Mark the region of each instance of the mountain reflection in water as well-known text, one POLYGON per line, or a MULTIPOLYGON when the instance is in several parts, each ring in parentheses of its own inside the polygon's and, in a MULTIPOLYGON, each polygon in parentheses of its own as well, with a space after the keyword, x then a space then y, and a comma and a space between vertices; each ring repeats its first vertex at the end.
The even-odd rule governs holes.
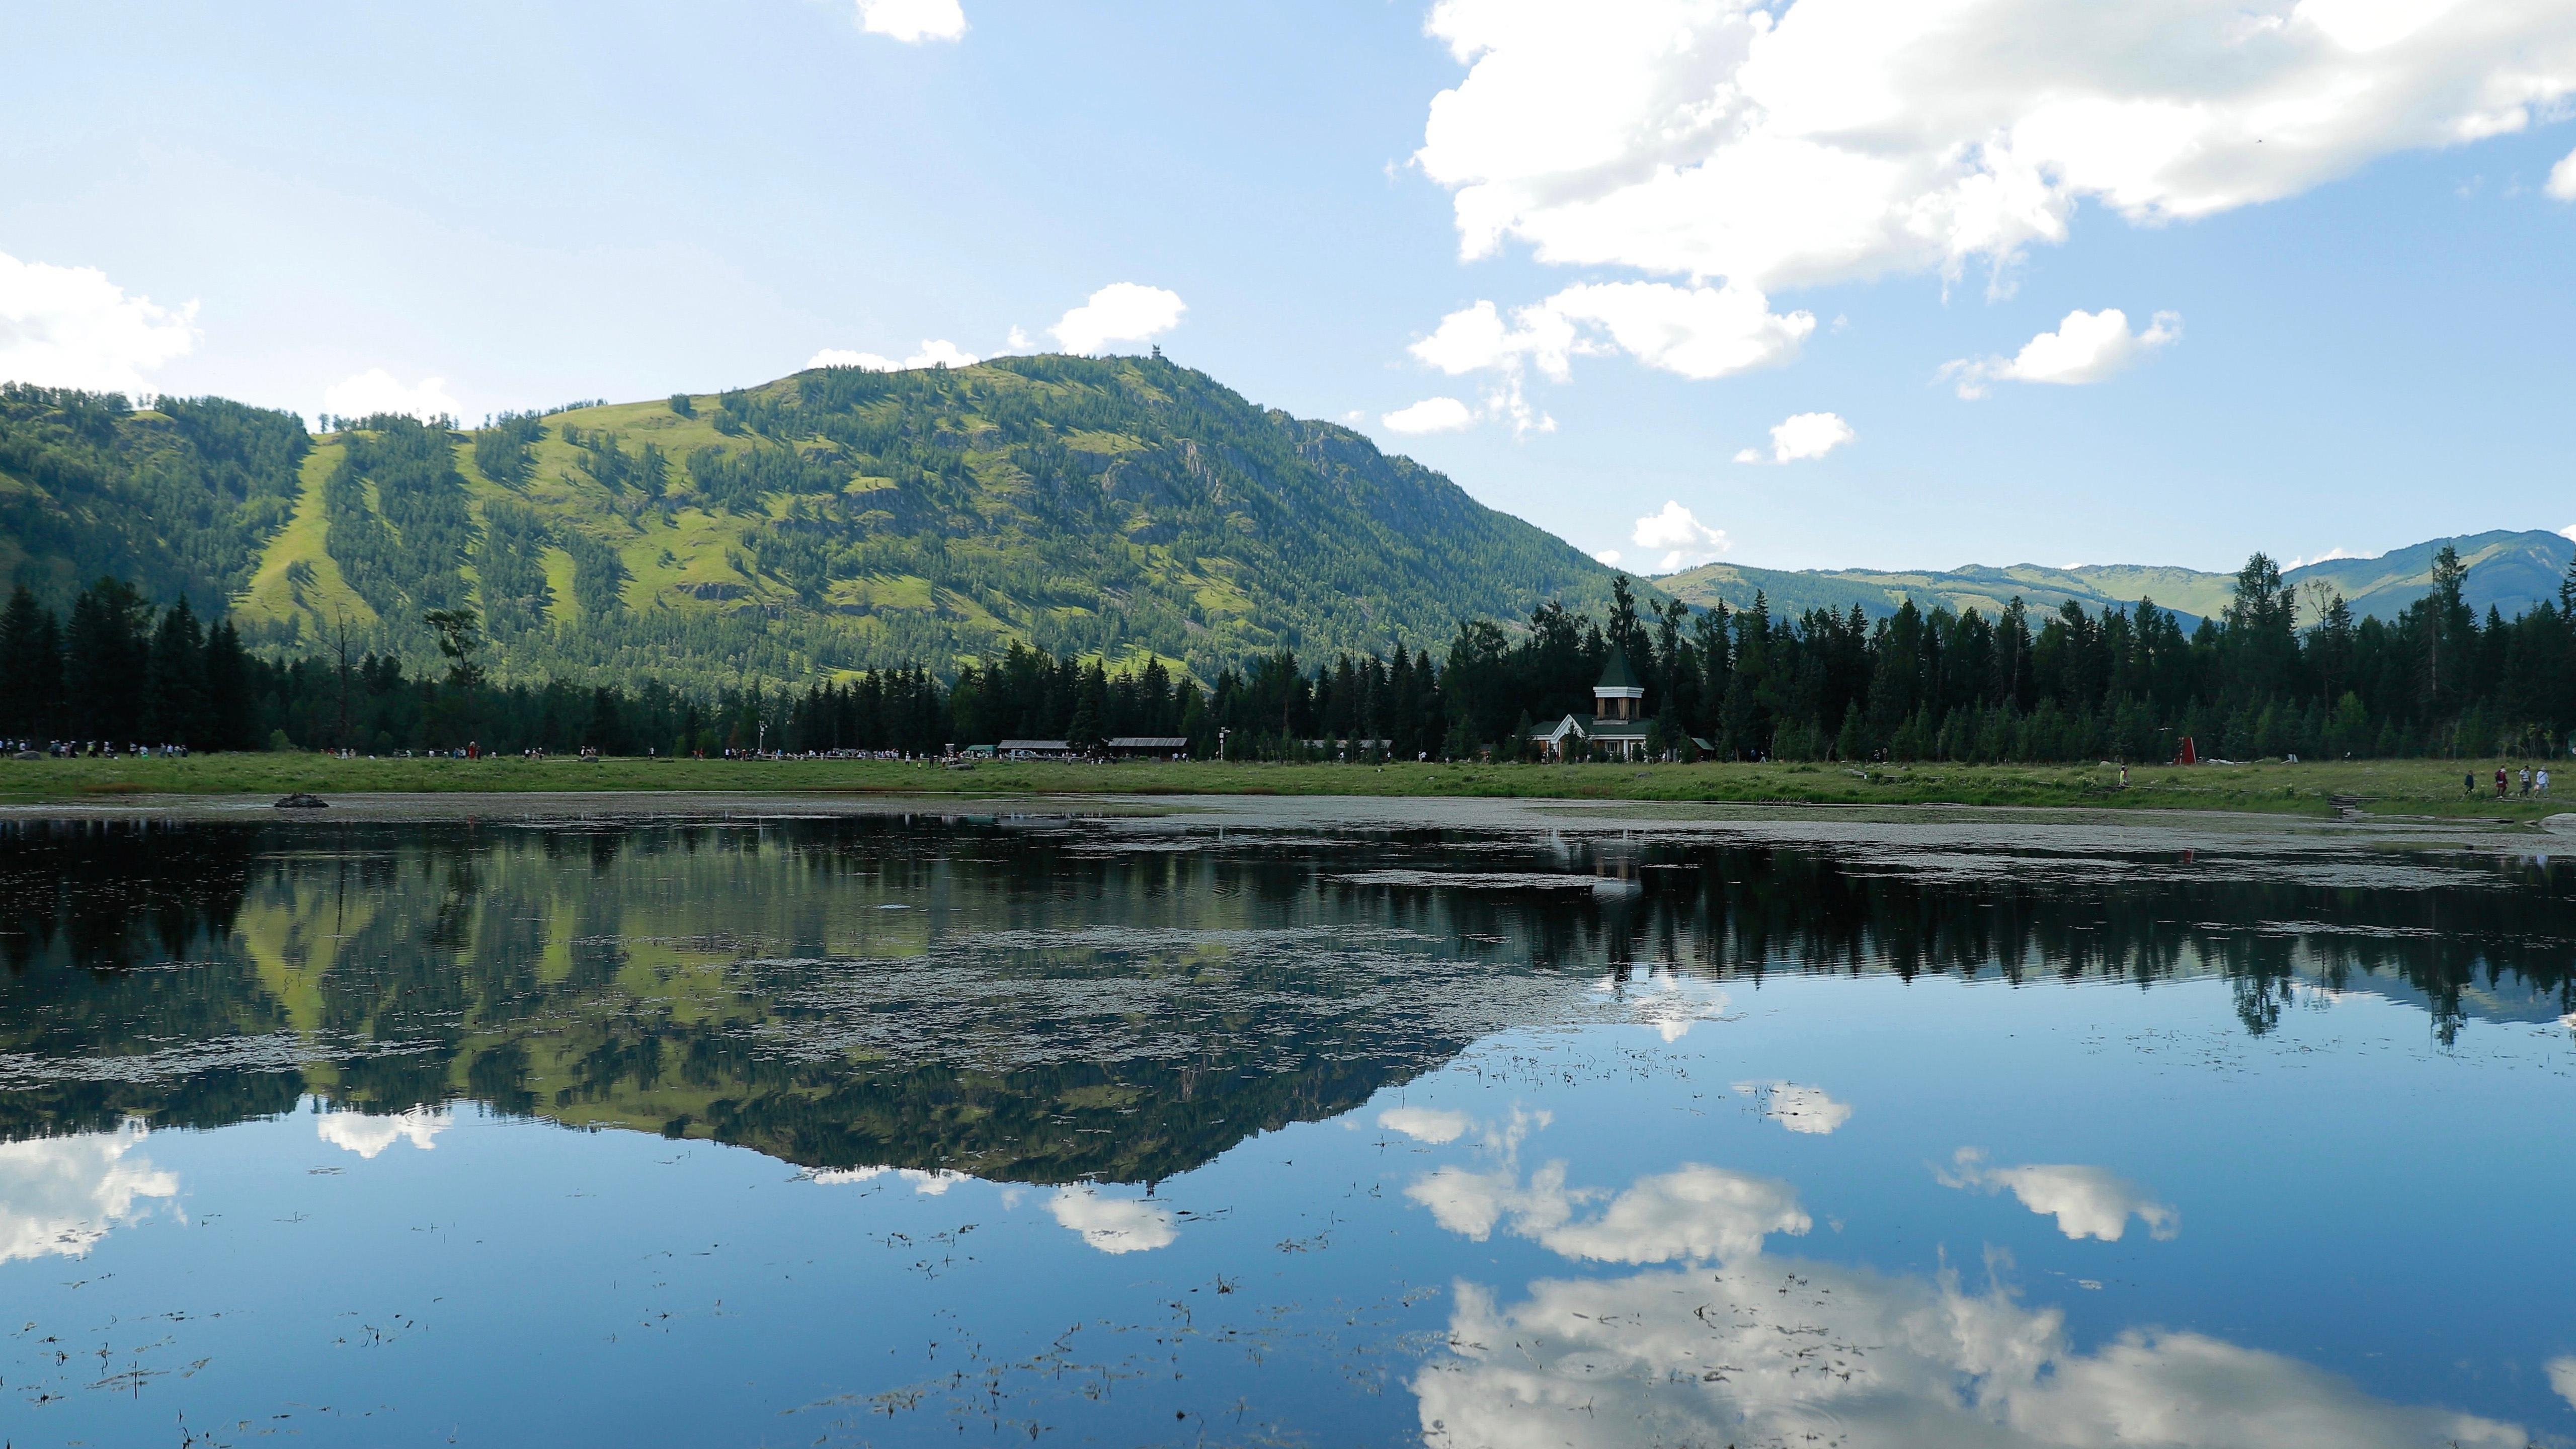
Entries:
MULTIPOLYGON (((2248 1031, 2267 1031, 2296 989, 2365 987, 2423 1003, 2438 1037, 2474 1014, 2542 1020, 2568 1010, 2576 905, 2564 869, 2509 860, 2276 863, 1775 847, 1715 839, 1232 830, 1165 821, 862 817, 494 826, 6 823, 0 839, 0 1140, 149 1125, 203 1127, 290 1111, 303 1098, 382 1117, 474 1098, 503 1113, 733 1142, 815 1169, 902 1168, 1035 1183, 1150 1182, 1199 1166, 1255 1132, 1336 1115, 1509 1026, 1616 1020, 1660 1021, 1668 1038, 1717 1010, 1716 983, 1782 971, 2157 981, 2223 974, 2248 1031)), ((1837 1105, 1782 1083, 1751 1085, 1792 1131, 1831 1119, 1837 1105)))
POLYGON ((1528 815, 1489 828, 1366 825, 1271 819, 903 816, 0 824, 0 1418, 12 1443, 243 1442, 280 1431, 317 1443, 1420 1444, 1435 1446, 2498 1446, 2576 1443, 2576 1275, 2564 1250, 2576 881, 2564 860, 2263 837, 2125 852, 2049 831, 1579 827, 1528 815))

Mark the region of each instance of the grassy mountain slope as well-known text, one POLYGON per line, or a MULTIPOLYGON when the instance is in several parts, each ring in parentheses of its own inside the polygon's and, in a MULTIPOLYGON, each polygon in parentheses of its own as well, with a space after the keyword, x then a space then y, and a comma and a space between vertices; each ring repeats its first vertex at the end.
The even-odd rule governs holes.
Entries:
MULTIPOLYGON (((2070 598, 2090 609, 2131 606, 2142 597, 2194 619, 2223 611, 2233 589, 2233 575, 2178 568, 2126 565, 1968 567, 1947 571, 1787 571, 1714 563, 1651 580, 1664 591, 1702 608, 1723 600, 1732 607, 1746 605, 1760 589, 1776 612, 1821 607, 1841 611, 1856 603, 1873 618, 1891 613, 1908 597, 1962 611, 1972 606, 1991 617, 2016 595, 2033 609, 2055 609, 2070 598)), ((2509 618, 2544 599, 2554 599, 2576 545, 2556 532, 2501 530, 2426 542, 2370 559, 2332 559, 2285 572, 2292 586, 2320 580, 2342 593, 2358 617, 2391 618, 2429 589, 2432 557, 2447 542, 2471 565, 2465 595, 2480 613, 2492 604, 2509 618)))
POLYGON ((311 640, 345 624, 419 655, 428 645, 418 613, 458 599, 480 606, 507 668, 529 672, 603 665, 668 674, 789 675, 970 656, 1017 638, 1054 651, 1154 652, 1203 672, 1282 645, 1306 654, 1441 643, 1460 618, 1518 614, 1550 596, 1598 607, 1611 574, 1567 543, 1476 503, 1451 482, 1344 429, 1257 408, 1204 376, 1158 360, 1043 357, 893 375, 827 368, 723 396, 580 408, 519 425, 518 437, 452 438, 446 459, 421 457, 399 423, 324 437, 301 468, 291 520, 269 540, 237 605, 254 640, 311 640))
POLYGON ((1156 653, 1202 673, 1284 645, 1305 655, 1443 644, 1458 619, 1521 615, 1548 597, 1599 611, 1612 574, 1561 539, 1477 503, 1448 480, 1343 428, 1259 408, 1202 375, 1157 359, 1036 357, 891 375, 830 368, 723 395, 585 407, 465 434, 387 418, 312 439, 293 416, 207 399, 131 411, 122 398, 20 387, 0 393, 0 586, 22 578, 59 605, 86 579, 119 572, 162 599, 185 591, 205 610, 229 604, 252 645, 308 649, 338 641, 433 660, 424 611, 465 603, 480 609, 504 674, 611 671, 700 681, 947 661, 1019 639, 1057 652, 1156 653))

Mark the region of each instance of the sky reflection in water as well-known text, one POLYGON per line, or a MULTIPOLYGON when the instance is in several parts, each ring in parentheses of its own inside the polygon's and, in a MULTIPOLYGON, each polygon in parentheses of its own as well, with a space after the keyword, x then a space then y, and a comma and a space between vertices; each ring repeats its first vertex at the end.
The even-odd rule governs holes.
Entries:
POLYGON ((0 1420, 15 1445, 298 1437, 320 1443, 1426 1443, 1442 1445, 2508 1445, 2576 1436, 2568 1006, 2576 880, 2531 860, 2278 850, 2113 859, 1889 839, 1765 845, 1720 832, 1438 832, 895 817, 584 825, 11 826, 0 862, 0 1420))

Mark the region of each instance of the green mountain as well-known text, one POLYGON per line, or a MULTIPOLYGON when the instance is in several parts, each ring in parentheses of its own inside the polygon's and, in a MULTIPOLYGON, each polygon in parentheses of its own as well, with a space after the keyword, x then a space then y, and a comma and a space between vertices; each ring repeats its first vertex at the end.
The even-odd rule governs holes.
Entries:
MULTIPOLYGON (((2089 610, 2132 606, 2142 598, 2194 619, 2223 612, 2233 591, 2233 575, 2171 567, 2121 565, 1968 567, 1947 571, 1788 571, 1715 563, 1650 580, 1665 592, 1703 609, 1721 601, 1740 608, 1761 591, 1775 613, 1821 608, 1842 612, 1857 603, 1871 618, 1891 614, 1909 596, 1923 606, 1939 603, 1958 613, 1972 607, 1991 617, 2016 595, 2034 610, 2054 610, 2071 598, 2089 610)), ((2433 556, 2447 543, 2471 566, 2464 595, 2481 616, 2491 604, 2509 618, 2544 600, 2553 600, 2576 552, 2576 542, 2551 531, 2498 531, 2426 541, 2373 558, 2325 560, 2286 571, 2283 578, 2305 598, 2312 582, 2341 593, 2358 617, 2392 618, 2429 589, 2433 556)))
POLYGON ((226 598, 246 586, 263 549, 295 512, 299 469, 312 451, 303 423, 294 416, 216 399, 164 400, 154 412, 132 412, 122 396, 0 385, 0 585, 24 582, 59 607, 78 588, 105 573, 127 578, 157 601, 187 595, 201 613, 219 612, 226 598))
MULTIPOLYGON (((1200 675, 1284 646, 1303 656, 1440 645, 1462 618, 1518 619, 1550 597, 1600 615, 1613 573, 1558 538, 1479 504, 1447 479, 1344 428, 1257 407, 1205 376, 1160 359, 1043 356, 893 374, 821 368, 747 390, 509 416, 474 432, 377 417, 313 438, 295 416, 218 399, 167 399, 136 411, 120 396, 0 386, 0 585, 25 581, 59 608, 85 581, 113 572, 160 601, 187 595, 205 615, 229 609, 253 647, 396 652, 418 668, 437 660, 424 612, 467 604, 480 610, 500 674, 789 680, 884 665, 943 664, 1018 640, 1061 654, 1159 655, 1200 675)), ((2129 606, 2143 596, 2194 619, 2225 607, 2231 575, 2139 566, 1964 568, 1946 572, 1788 571, 1718 563, 1653 580, 1651 588, 1703 607, 1765 594, 1774 610, 1892 613, 1906 597, 1994 614, 2016 595, 2034 608, 2129 606)), ((2364 616, 2390 617, 2427 589, 2433 552, 2449 542, 2469 561, 2468 602, 2512 615, 2554 594, 2576 546, 2555 533, 2494 531, 2290 570, 2289 582, 2334 587, 2364 616)))
POLYGON ((2456 548, 2470 568, 2464 587, 2465 602, 2482 616, 2492 606, 2509 619, 2544 600, 2554 600, 2576 554, 2576 542, 2554 531, 2495 531, 2427 541, 2371 558, 2326 560, 2285 572, 2285 581, 2303 589, 2312 581, 2324 582, 2343 594, 2358 617, 2391 618, 2429 590, 2433 557, 2445 543, 2456 548))
POLYGON ((1551 597, 1599 611, 1613 575, 1563 540, 1479 504, 1447 479, 1344 428, 1257 407, 1203 375, 1155 358, 1015 357, 963 369, 886 373, 824 368, 737 392, 510 417, 471 434, 383 417, 310 439, 292 416, 203 399, 129 412, 120 399, 24 387, 0 390, 0 578, 26 579, 58 601, 86 578, 117 571, 162 599, 184 591, 204 609, 227 603, 253 646, 313 648, 341 638, 424 662, 434 656, 424 611, 476 606, 507 675, 612 669, 622 676, 783 678, 972 656, 1016 639, 1059 653, 1157 654, 1203 673, 1283 646, 1314 655, 1444 643, 1459 619, 1518 616, 1551 597))

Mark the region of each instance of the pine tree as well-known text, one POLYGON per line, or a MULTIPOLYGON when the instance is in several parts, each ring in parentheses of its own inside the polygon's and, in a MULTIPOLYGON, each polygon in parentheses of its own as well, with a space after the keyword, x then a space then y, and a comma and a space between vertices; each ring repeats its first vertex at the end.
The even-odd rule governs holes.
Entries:
POLYGON ((153 609, 130 584, 114 577, 103 577, 76 598, 67 632, 64 691, 69 727, 74 738, 107 742, 132 742, 141 730, 153 609))
POLYGON ((257 703, 252 692, 251 666, 233 622, 220 620, 208 635, 204 663, 205 694, 209 731, 208 747, 217 750, 252 750, 261 746, 257 726, 257 703))
POLYGON ((182 744, 199 750, 211 746, 211 731, 206 703, 203 671, 205 647, 204 633, 184 596, 163 615, 152 641, 146 675, 142 734, 151 744, 182 744))
POLYGON ((5 611, 0 611, 0 733, 14 738, 47 739, 59 717, 62 700, 62 664, 59 626, 51 611, 42 607, 24 584, 15 587, 5 611))
POLYGON ((1095 751, 1105 747, 1106 679, 1102 666, 1096 661, 1082 672, 1065 738, 1075 750, 1087 752, 1095 751))

